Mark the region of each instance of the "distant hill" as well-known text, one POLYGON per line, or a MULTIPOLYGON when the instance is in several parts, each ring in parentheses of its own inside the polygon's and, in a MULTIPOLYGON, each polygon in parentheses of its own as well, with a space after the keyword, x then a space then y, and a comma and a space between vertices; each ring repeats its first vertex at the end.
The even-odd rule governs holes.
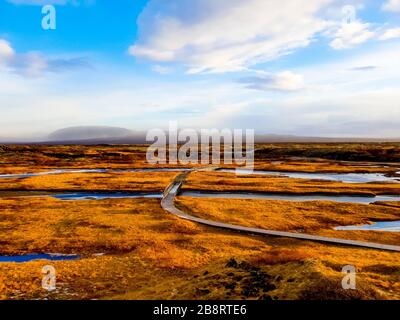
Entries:
MULTIPOLYGON (((30 143, 56 145, 54 144, 64 144, 68 145, 77 144, 85 145, 108 144, 148 144, 153 142, 146 141, 147 131, 133 131, 125 128, 105 126, 79 126, 75 127, 71 127, 58 130, 52 133, 46 138, 24 139, 14 139, 0 138, 0 143, 7 144, 28 144, 30 143)), ((400 142, 400 138, 365 138, 343 137, 339 138, 331 137, 313 137, 289 135, 267 134, 256 133, 255 139, 255 143, 363 143, 396 142, 400 142)), ((167 130, 165 135, 169 136, 167 130)))
MULTIPOLYGON (((255 143, 358 143, 400 142, 400 139, 390 138, 385 139, 383 138, 340 138, 318 137, 308 137, 288 135, 262 134, 256 134, 255 139, 255 143)), ((43 142, 45 144, 52 144, 56 143, 61 144, 84 144, 88 145, 101 144, 148 144, 153 142, 146 141, 146 131, 130 131, 130 134, 119 137, 114 136, 112 137, 102 137, 82 139, 60 139, 43 142)), ((168 142, 168 135, 167 140, 168 142)))
POLYGON ((71 141, 90 140, 94 139, 98 140, 105 139, 114 139, 126 137, 132 135, 133 133, 132 131, 124 128, 104 126, 79 126, 75 127, 71 127, 58 130, 50 134, 47 138, 51 141, 71 141))
POLYGON ((365 138, 343 137, 312 137, 302 136, 288 135, 266 134, 256 134, 255 139, 255 143, 358 143, 362 143, 373 142, 377 143, 382 142, 400 142, 400 138, 365 138))

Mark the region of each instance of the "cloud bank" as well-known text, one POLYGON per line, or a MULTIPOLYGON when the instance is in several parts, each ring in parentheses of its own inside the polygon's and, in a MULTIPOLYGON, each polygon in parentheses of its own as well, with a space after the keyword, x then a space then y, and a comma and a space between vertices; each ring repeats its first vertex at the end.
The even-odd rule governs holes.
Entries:
POLYGON ((384 4, 382 8, 384 11, 395 12, 400 12, 400 0, 390 0, 385 3, 384 4))
POLYGON ((245 84, 247 88, 255 89, 259 90, 268 91, 281 91, 285 92, 298 91, 305 88, 303 76, 289 71, 285 71, 275 74, 263 73, 257 76, 239 79, 241 80, 238 82, 245 84))
POLYGON ((63 58, 46 58, 43 54, 35 52, 22 53, 18 53, 14 50, 9 42, 3 39, 0 39, 0 69, 2 68, 6 71, 29 77, 39 77, 48 72, 59 72, 72 70, 82 68, 92 68, 90 63, 85 57, 63 58))
POLYGON ((237 71, 252 65, 272 60, 289 53, 293 50, 307 46, 314 38, 316 34, 326 28, 327 22, 319 18, 317 12, 333 1, 327 0, 316 0, 312 1, 304 0, 288 1, 272 0, 268 1, 262 0, 173 0, 169 1, 157 0, 151 0, 139 17, 139 39, 128 51, 135 57, 161 62, 179 62, 188 66, 188 73, 237 71))

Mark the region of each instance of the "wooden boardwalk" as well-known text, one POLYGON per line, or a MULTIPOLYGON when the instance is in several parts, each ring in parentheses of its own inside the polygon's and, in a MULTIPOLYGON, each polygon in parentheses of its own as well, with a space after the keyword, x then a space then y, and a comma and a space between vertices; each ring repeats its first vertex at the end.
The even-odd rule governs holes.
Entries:
POLYGON ((171 184, 165 189, 163 197, 161 201, 161 206, 167 211, 181 218, 208 226, 226 229, 239 232, 243 232, 258 235, 285 237, 306 240, 328 243, 338 245, 343 245, 391 251, 400 252, 400 246, 382 244, 335 238, 313 235, 278 231, 265 229, 246 227, 204 219, 192 216, 176 208, 175 203, 175 198, 186 178, 191 173, 190 172, 185 172, 177 176, 171 184))

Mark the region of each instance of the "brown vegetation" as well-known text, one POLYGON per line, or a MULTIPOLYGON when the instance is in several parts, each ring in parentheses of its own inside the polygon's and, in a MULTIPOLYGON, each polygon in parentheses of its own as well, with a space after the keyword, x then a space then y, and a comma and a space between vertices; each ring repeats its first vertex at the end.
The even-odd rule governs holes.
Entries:
POLYGON ((34 190, 57 191, 63 191, 67 190, 78 191, 138 191, 144 192, 157 191, 162 192, 178 172, 159 172, 155 173, 147 172, 111 172, 109 173, 68 173, 49 175, 34 176, 26 178, 14 178, 0 179, 0 190, 34 190))
POLYGON ((282 143, 280 144, 262 144, 262 150, 259 151, 259 157, 263 159, 274 157, 298 157, 321 158, 334 160, 357 161, 395 162, 399 162, 400 158, 400 143, 282 143))

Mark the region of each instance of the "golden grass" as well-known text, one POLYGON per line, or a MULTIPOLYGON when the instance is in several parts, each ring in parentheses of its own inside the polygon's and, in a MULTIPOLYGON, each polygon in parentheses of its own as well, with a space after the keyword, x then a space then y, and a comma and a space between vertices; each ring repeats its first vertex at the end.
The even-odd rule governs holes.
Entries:
POLYGON ((292 262, 296 262, 303 261, 308 259, 315 258, 311 254, 303 250, 288 248, 272 248, 274 249, 264 251, 259 255, 249 260, 253 263, 258 266, 263 265, 269 265, 284 264, 292 262))
POLYGON ((155 173, 147 172, 111 172, 109 173, 67 173, 51 175, 34 176, 22 179, 14 178, 0 179, 0 190, 46 190, 51 191, 74 190, 122 191, 141 191, 145 192, 152 191, 163 191, 170 182, 179 172, 159 172, 155 173))
MULTIPOLYGON (((382 294, 382 298, 400 298, 398 263, 399 254, 347 247, 330 246, 306 241, 296 241, 290 239, 248 236, 205 227, 189 222, 180 220, 163 211, 156 199, 137 199, 63 202, 59 200, 43 198, 1 199, 0 204, 5 209, 0 213, 1 254, 20 254, 38 252, 81 253, 82 259, 74 261, 39 261, 20 264, 0 263, 0 294, 3 298, 24 299, 33 298, 70 299, 113 298, 135 299, 253 299, 273 297, 277 299, 298 299, 307 292, 318 295, 318 285, 327 281, 334 283, 341 275, 341 266, 354 263, 360 271, 359 280, 368 283, 369 292, 382 294), (41 267, 48 264, 54 265, 57 271, 58 292, 49 293, 41 288, 41 267), (232 257, 241 265, 236 268, 226 266, 232 257), (105 256, 92 256, 96 253, 105 253, 105 256)), ((351 297, 356 299, 358 292, 353 292, 351 297)), ((371 298, 370 294, 360 298, 371 298)))
POLYGON ((178 206, 184 211, 203 218, 245 226, 274 230, 322 235, 326 236, 392 244, 394 245, 400 243, 400 234, 396 232, 358 231, 337 231, 332 228, 339 226, 367 224, 373 221, 393 221, 400 220, 400 208, 382 206, 321 201, 299 202, 244 199, 222 199, 179 197, 178 206))
MULTIPOLYGON (((158 273, 159 268, 168 270, 173 274, 178 270, 192 269, 211 261, 217 257, 222 258, 234 254, 248 254, 264 243, 252 238, 247 239, 237 235, 216 234, 207 232, 201 227, 189 222, 179 220, 171 215, 167 214, 160 208, 159 201, 154 199, 136 199, 64 202, 47 198, 30 198, 28 199, 4 199, 0 200, 3 209, 0 215, 1 251, 3 255, 23 254, 39 252, 57 252, 81 254, 84 259, 78 261, 60 262, 52 262, 71 281, 87 281, 85 289, 93 281, 97 281, 99 286, 102 286, 102 277, 107 277, 107 281, 112 282, 113 273, 108 274, 109 268, 119 261, 123 261, 124 265, 119 267, 129 277, 143 277, 130 270, 131 264, 130 260, 149 261, 151 270, 145 273, 162 280, 165 273, 158 273), (105 253, 112 256, 92 258, 92 254, 105 253), (101 271, 101 277, 93 279, 101 271), (88 267, 93 269, 86 273, 88 267), (227 253, 226 248, 231 248, 227 253), (102 268, 103 261, 106 265, 102 268)), ((32 262, 24 264, 0 263, 0 272, 4 286, 0 292, 7 297, 13 297, 15 285, 21 287, 21 294, 30 297, 37 295, 46 296, 37 280, 34 285, 26 279, 30 278, 29 271, 32 266, 41 265, 47 262, 32 262), (21 278, 16 281, 16 275, 21 278)), ((120 291, 127 288, 121 282, 120 291)), ((90 290, 81 297, 94 293, 90 290)), ((100 291, 96 295, 107 295, 100 291)), ((61 276, 61 282, 67 281, 61 276)))
POLYGON ((256 157, 254 165, 255 170, 277 171, 292 172, 307 172, 311 173, 315 172, 324 173, 389 173, 395 171, 396 167, 390 166, 386 167, 382 166, 374 166, 374 164, 368 165, 357 165, 357 163, 343 163, 334 161, 322 160, 315 160, 311 162, 303 161, 295 161, 286 159, 279 161, 272 161, 257 159, 256 157))

